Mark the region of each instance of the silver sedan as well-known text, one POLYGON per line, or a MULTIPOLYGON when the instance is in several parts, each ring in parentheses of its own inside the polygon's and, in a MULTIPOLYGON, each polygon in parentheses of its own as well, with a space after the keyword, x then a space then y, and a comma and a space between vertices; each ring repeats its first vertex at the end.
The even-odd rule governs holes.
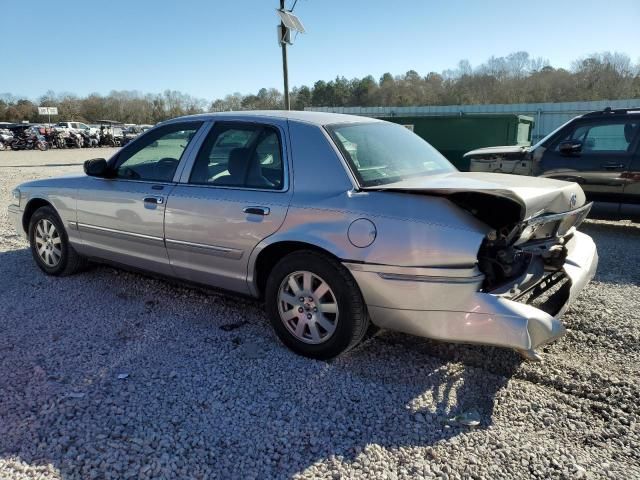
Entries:
POLYGON ((18 231, 29 239, 35 263, 48 275, 66 275, 78 271, 90 261, 109 262, 264 299, 272 325, 282 342, 301 355, 327 359, 355 347, 370 329, 379 327, 446 341, 487 344, 516 349, 528 358, 538 358, 536 348, 563 335, 564 329, 558 318, 594 274, 598 258, 593 240, 576 230, 591 208, 578 184, 546 179, 483 173, 460 173, 428 143, 401 126, 370 118, 311 112, 247 112, 199 115, 174 119, 152 128, 109 159, 87 160, 84 174, 29 182, 16 187, 9 210, 18 231))

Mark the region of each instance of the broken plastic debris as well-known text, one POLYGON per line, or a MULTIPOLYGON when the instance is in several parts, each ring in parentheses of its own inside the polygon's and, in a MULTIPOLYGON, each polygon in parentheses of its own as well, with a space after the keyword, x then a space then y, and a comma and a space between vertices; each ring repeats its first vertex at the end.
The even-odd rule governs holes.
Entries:
POLYGON ((449 420, 458 423, 462 425, 471 427, 480 425, 480 421, 481 419, 479 414, 474 411, 466 412, 456 416, 449 420))
POLYGON ((76 392, 72 392, 68 394, 68 397, 71 398, 79 399, 84 397, 85 395, 85 393, 76 392))

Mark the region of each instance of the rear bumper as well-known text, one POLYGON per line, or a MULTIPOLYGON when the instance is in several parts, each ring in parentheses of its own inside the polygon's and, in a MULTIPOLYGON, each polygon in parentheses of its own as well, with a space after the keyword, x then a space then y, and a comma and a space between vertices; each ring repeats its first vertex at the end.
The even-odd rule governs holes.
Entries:
POLYGON ((533 306, 479 291, 483 277, 476 269, 423 269, 346 264, 361 289, 373 323, 379 327, 445 341, 493 345, 527 351, 531 351, 564 335, 565 329, 558 318, 575 299, 595 273, 598 261, 597 249, 590 236, 577 232, 567 244, 569 253, 563 268, 570 284, 559 310, 555 315, 551 315, 533 306))
POLYGON ((8 215, 10 223, 13 225, 16 232, 22 239, 28 239, 22 225, 22 217, 23 213, 17 205, 9 205, 8 210, 8 215))

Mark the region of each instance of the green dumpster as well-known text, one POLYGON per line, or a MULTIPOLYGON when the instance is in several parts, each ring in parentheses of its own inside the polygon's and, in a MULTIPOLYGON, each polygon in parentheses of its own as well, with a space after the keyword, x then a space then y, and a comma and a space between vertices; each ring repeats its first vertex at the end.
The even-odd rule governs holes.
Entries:
POLYGON ((403 117, 381 117, 381 119, 401 124, 426 140, 438 150, 459 169, 465 171, 469 171, 469 159, 463 160, 464 153, 477 148, 501 145, 530 145, 534 121, 533 117, 513 114, 466 114, 455 116, 425 116, 403 117))

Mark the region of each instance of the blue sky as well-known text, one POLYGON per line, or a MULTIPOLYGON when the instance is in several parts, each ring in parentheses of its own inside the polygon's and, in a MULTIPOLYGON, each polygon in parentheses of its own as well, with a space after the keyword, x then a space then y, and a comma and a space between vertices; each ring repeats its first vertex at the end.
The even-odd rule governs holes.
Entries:
MULTIPOLYGON (((282 89, 281 54, 276 42, 276 0, 186 0, 176 1, 126 0, 90 1, 66 0, 57 2, 29 0, 28 5, 14 0, 3 2, 1 36, 4 45, 0 67, 0 91, 36 98, 48 90, 85 95, 92 92, 105 94, 114 88, 154 93, 171 88, 211 100, 232 92, 251 93, 264 86, 282 89)), ((290 85, 310 84, 319 79, 329 80, 341 75, 350 78, 372 74, 377 78, 386 71, 399 75, 412 68, 423 74, 455 67, 459 60, 468 59, 474 67, 492 55, 503 56, 520 49, 549 60, 553 66, 569 67, 573 60, 590 53, 610 50, 628 54, 634 62, 640 62, 640 0, 565 0, 521 2, 502 0, 358 0, 299 0, 295 9, 309 33, 299 36, 289 52, 290 85)))

